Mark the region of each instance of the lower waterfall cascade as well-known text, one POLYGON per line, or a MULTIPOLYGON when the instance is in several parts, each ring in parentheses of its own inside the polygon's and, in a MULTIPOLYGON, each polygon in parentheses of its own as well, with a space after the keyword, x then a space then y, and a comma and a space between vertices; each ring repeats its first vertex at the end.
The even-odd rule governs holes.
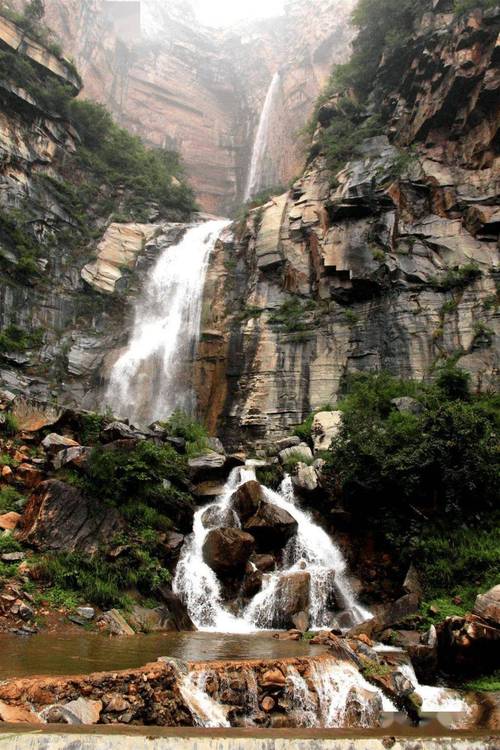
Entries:
MULTIPOLYGON (((267 630, 273 627, 274 615, 277 605, 277 589, 281 576, 305 570, 310 574, 310 609, 309 614, 311 629, 331 628, 333 616, 327 605, 329 598, 334 591, 342 610, 350 613, 353 625, 372 616, 357 601, 347 579, 345 561, 338 547, 324 530, 314 523, 308 514, 299 508, 296 502, 291 478, 286 476, 278 492, 262 487, 266 502, 288 512, 298 523, 297 533, 289 540, 284 551, 282 565, 275 571, 264 576, 263 587, 237 616, 231 612, 223 603, 221 585, 216 574, 203 560, 203 545, 209 529, 204 526, 202 517, 210 509, 212 522, 221 527, 227 523, 227 517, 231 510, 231 500, 235 491, 242 485, 251 480, 255 480, 255 469, 251 464, 233 469, 224 488, 223 492, 215 502, 201 508, 195 513, 192 533, 185 543, 177 567, 173 587, 186 605, 193 621, 198 629, 219 632, 249 633, 258 630, 267 630)), ((234 524, 239 525, 235 513, 234 524)))
POLYGON ((230 222, 226 220, 211 220, 189 227, 177 245, 165 248, 152 268, 142 293, 136 303, 133 328, 128 346, 113 366, 105 398, 106 403, 117 414, 138 424, 148 424, 158 419, 167 419, 176 408, 192 413, 194 397, 186 370, 193 356, 199 337, 204 284, 210 255, 221 232, 230 222))

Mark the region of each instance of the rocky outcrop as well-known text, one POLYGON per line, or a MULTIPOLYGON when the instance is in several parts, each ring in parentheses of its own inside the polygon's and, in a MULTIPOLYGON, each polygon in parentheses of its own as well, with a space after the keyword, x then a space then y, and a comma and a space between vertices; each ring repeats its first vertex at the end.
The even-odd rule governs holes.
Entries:
POLYGON ((57 480, 49 480, 40 484, 30 498, 17 531, 18 539, 40 551, 71 552, 78 551, 91 555, 96 553, 102 544, 108 544, 113 535, 123 528, 123 521, 115 509, 108 507, 97 507, 97 499, 91 500, 86 497, 76 488, 57 480))
POLYGON ((238 529, 230 528, 218 528, 210 530, 206 538, 203 547, 203 557, 208 566, 220 576, 236 576, 243 573, 246 564, 254 549, 255 541, 251 535, 238 529))
MULTIPOLYGON (((224 425, 226 442, 235 446, 247 441, 267 447, 314 411, 335 402, 344 378, 350 373, 382 369, 405 378, 426 379, 450 355, 471 374, 474 389, 494 388, 498 371, 496 280, 498 272, 498 161, 494 139, 498 124, 498 78, 495 55, 497 11, 474 11, 467 17, 429 13, 409 44, 412 61, 399 88, 383 101, 389 134, 367 138, 339 174, 332 174, 322 153, 316 156, 288 194, 252 212, 247 221, 235 227, 233 240, 224 239, 216 250, 207 283, 207 296, 216 285, 225 289, 225 303, 212 311, 221 335, 216 343, 201 345, 198 365, 209 378, 200 393, 200 408, 211 424, 224 425), (217 392, 217 415, 205 394, 217 392), (218 365, 210 370, 210 356, 218 365)), ((320 118, 319 131, 328 126, 331 112, 326 104, 320 118)))

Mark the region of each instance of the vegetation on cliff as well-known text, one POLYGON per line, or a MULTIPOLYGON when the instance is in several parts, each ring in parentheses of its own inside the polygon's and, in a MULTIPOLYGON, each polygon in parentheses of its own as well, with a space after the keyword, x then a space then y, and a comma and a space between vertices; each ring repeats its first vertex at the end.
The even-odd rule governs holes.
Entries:
POLYGON ((421 575, 427 599, 460 596, 465 607, 471 607, 478 588, 488 588, 495 584, 500 564, 500 537, 498 531, 498 483, 500 472, 498 437, 500 422, 500 402, 497 394, 476 396, 470 393, 467 373, 451 365, 446 365, 432 385, 400 380, 385 374, 364 374, 348 379, 345 397, 337 407, 343 411, 342 427, 328 454, 326 474, 329 478, 333 502, 338 503, 353 516, 353 525, 362 528, 369 524, 382 541, 382 546, 393 550, 405 566, 414 561, 421 575))

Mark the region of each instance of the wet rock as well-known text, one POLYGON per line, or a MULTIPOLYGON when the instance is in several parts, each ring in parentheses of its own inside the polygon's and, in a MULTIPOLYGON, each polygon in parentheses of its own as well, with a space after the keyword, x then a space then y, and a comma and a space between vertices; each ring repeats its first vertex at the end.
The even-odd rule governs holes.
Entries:
POLYGON ((15 529, 19 524, 21 520, 22 516, 18 513, 12 511, 4 514, 0 516, 0 529, 11 531, 15 529))
POLYGON ((163 632, 177 629, 172 624, 169 610, 165 607, 150 608, 134 605, 131 610, 130 614, 128 615, 130 624, 136 632, 148 633, 153 632, 163 632))
POLYGON ((307 632, 309 628, 309 624, 310 622, 308 612, 302 611, 296 614, 292 617, 292 621, 296 629, 303 633, 307 632))
POLYGON ((311 431, 315 453, 328 450, 333 439, 339 434, 342 423, 342 411, 326 411, 320 412, 314 417, 311 431))
POLYGON ((116 509, 96 503, 81 493, 78 489, 57 480, 49 480, 39 484, 29 499, 16 535, 19 540, 41 551, 48 550, 70 552, 78 551, 87 553, 92 555, 96 553, 100 545, 107 544, 112 537, 123 528, 123 520, 116 509))
POLYGON ((257 512, 246 521, 243 528, 255 538, 258 549, 263 552, 281 549, 296 532, 298 527, 297 521, 286 511, 276 506, 266 502, 261 502, 257 512))
POLYGON ((117 636, 123 636, 134 635, 134 631, 127 622, 121 613, 117 609, 112 609, 102 614, 99 620, 105 623, 110 633, 117 636))
POLYGON ((241 485, 231 498, 231 506, 237 514, 241 522, 244 523, 257 512, 260 504, 264 499, 263 490, 259 482, 252 480, 241 485))
POLYGON ((273 555, 269 554, 256 554, 252 556, 251 561, 253 562, 257 569, 263 572, 269 572, 274 570, 276 566, 276 561, 273 555))
POLYGON ((62 449, 73 447, 80 447, 76 441, 66 436, 55 433, 51 433, 45 437, 41 444, 50 455, 58 452, 62 449))
POLYGON ((102 433, 103 440, 108 443, 120 440, 135 439, 140 439, 144 436, 140 432, 134 429, 127 424, 118 421, 114 421, 105 427, 102 433))
POLYGON ((241 595, 245 598, 252 598, 262 589, 263 575, 261 570, 252 570, 246 574, 241 587, 241 595))
POLYGON ((294 616, 301 612, 308 612, 310 601, 310 574, 306 571, 302 572, 298 572, 288 573, 281 575, 276 588, 276 595, 275 599, 276 603, 273 623, 272 627, 282 627, 287 628, 295 626, 294 620, 294 616))
POLYGON ((222 494, 225 484, 223 480, 213 480, 199 483, 193 487, 193 493, 196 497, 204 499, 214 499, 222 494))
POLYGON ((313 454, 310 447, 304 443, 300 443, 299 445, 284 449, 279 454, 279 459, 282 464, 286 464, 292 461, 301 461, 307 464, 312 463, 313 459, 313 454))
POLYGON ((260 682, 260 684, 263 688, 282 687, 286 685, 286 678, 282 671, 277 668, 276 668, 265 671, 260 682))
POLYGON ((255 541, 253 536, 239 529, 229 528, 218 528, 212 530, 208 533, 203 546, 203 559, 219 576, 241 575, 245 568, 246 564, 254 549, 255 541))
POLYGON ((482 618, 500 627, 500 585, 497 585, 484 594, 479 595, 476 599, 473 612, 482 618))
POLYGON ((75 611, 76 611, 77 615, 88 621, 92 620, 95 616, 95 612, 94 608, 90 607, 85 607, 77 607, 75 611))
POLYGON ((266 696, 262 701, 261 704, 262 710, 266 712, 266 713, 270 713, 274 708, 276 704, 274 699, 270 696, 266 696))
POLYGON ((306 493, 314 492, 317 489, 319 485, 317 473, 314 467, 303 463, 299 463, 296 468, 296 472, 292 477, 292 481, 294 486, 299 492, 306 493))
POLYGON ((201 519, 204 527, 208 529, 221 527, 232 528, 239 528, 240 526, 236 513, 230 508, 226 508, 222 510, 215 506, 207 509, 203 514, 201 519))
POLYGON ((379 693, 358 687, 352 687, 347 696, 345 707, 345 725, 348 727, 360 727, 369 725, 374 727, 379 725, 383 708, 382 699, 379 693))
POLYGON ((172 630, 176 630, 180 632, 187 632, 197 630, 189 615, 187 608, 181 600, 178 595, 173 592, 168 586, 162 586, 157 589, 159 594, 169 612, 172 625, 172 630))
POLYGON ((171 531, 166 533, 164 541, 162 543, 162 547, 164 550, 169 561, 173 561, 178 559, 181 550, 185 539, 184 535, 173 531, 171 531))
POLYGON ((32 607, 23 602, 21 602, 19 606, 18 613, 21 618, 25 621, 29 621, 35 619, 35 612, 32 607))

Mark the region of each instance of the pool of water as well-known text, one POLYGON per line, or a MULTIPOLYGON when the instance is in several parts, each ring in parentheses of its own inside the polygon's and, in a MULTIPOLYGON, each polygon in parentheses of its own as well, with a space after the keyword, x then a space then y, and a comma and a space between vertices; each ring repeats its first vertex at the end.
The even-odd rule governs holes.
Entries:
POLYGON ((136 668, 156 660, 163 655, 189 661, 203 661, 253 659, 275 659, 291 657, 317 655, 325 651, 323 646, 312 646, 305 642, 286 641, 275 639, 268 633, 246 635, 191 632, 187 633, 170 633, 117 637, 84 632, 65 635, 50 633, 42 633, 29 637, 0 633, 0 679, 38 675, 65 675, 136 668))

